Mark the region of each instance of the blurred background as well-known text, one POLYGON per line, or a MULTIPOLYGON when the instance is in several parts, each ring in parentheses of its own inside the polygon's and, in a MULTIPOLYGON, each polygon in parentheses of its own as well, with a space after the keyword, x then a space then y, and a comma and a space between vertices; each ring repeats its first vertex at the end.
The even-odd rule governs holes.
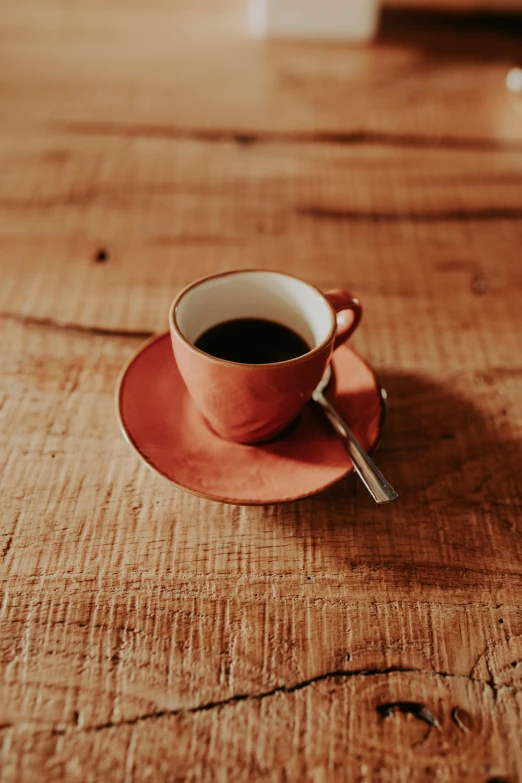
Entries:
MULTIPOLYGON (((147 333, 165 327, 167 306, 182 283, 218 269, 247 266, 273 267, 308 276, 322 286, 346 280, 371 303, 375 286, 393 291, 397 283, 380 264, 373 272, 380 282, 371 282, 372 256, 402 254, 423 240, 423 257, 444 254, 444 233, 428 220, 399 222, 394 216, 437 209, 452 214, 464 208, 460 185, 441 173, 437 149, 448 148, 447 166, 459 159, 460 177, 470 182, 479 166, 503 179, 502 209, 517 208, 522 195, 518 157, 461 156, 466 147, 479 152, 503 144, 519 149, 522 120, 505 96, 505 74, 521 55, 522 1, 439 0, 426 5, 419 0, 383 5, 377 41, 367 45, 345 42, 265 40, 249 36, 245 0, 27 0, 4 5, 0 14, 2 125, 0 129, 0 239, 5 277, 0 296, 1 309, 25 317, 147 333)), ((488 184, 465 192, 465 209, 485 210, 488 184)), ((491 248, 472 233, 465 237, 468 250, 480 260, 491 248)), ((508 239, 508 227, 497 240, 494 256, 508 239)), ((451 253, 460 252, 453 236, 451 253)))

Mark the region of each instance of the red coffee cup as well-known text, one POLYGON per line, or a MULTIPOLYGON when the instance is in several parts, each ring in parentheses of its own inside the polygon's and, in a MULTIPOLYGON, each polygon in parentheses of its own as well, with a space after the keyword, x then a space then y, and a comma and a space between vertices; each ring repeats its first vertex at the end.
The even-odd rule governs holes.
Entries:
POLYGON ((284 273, 260 270, 238 270, 206 277, 191 284, 180 293, 171 305, 169 316, 172 345, 178 367, 194 403, 214 431, 227 440, 250 444, 266 441, 278 435, 297 417, 309 400, 330 360, 333 350, 345 342, 358 326, 362 313, 360 302, 347 291, 337 290, 324 293, 305 281, 284 273), (244 364, 214 357, 198 349, 194 344, 203 333, 213 326, 234 319, 244 318, 266 319, 287 327, 302 337, 311 348, 307 353, 289 360, 265 364, 244 364))

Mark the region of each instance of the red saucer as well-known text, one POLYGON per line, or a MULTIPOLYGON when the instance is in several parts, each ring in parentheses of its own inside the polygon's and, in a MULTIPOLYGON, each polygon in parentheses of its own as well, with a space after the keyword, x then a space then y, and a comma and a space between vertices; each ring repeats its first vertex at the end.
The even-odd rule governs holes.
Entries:
MULTIPOLYGON (((152 338, 140 348, 124 369, 116 392, 120 425, 127 441, 147 466, 181 489, 212 500, 236 504, 271 504, 305 497, 322 491, 354 470, 348 455, 319 408, 310 403, 296 423, 278 440, 259 446, 242 445, 223 440, 210 429, 193 404, 175 363, 169 333, 152 338)), ((333 360, 334 379, 328 395, 364 448, 368 450, 379 440, 384 417, 384 403, 372 369, 349 347, 341 347, 335 352, 333 360)))

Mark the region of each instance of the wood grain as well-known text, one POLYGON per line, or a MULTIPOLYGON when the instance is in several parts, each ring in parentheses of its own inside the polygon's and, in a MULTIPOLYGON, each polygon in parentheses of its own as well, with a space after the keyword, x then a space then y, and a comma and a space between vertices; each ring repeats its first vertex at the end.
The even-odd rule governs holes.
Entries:
POLYGON ((474 25, 464 38, 461 30, 388 15, 380 42, 369 48, 304 44, 261 45, 245 37, 240 4, 133 2, 35 4, 6 6, 1 15, 0 240, 1 269, 0 526, 0 779, 3 783, 229 781, 490 782, 522 780, 522 512, 521 462, 522 116, 501 92, 505 70, 521 48, 519 32, 474 25), (354 344, 374 365, 389 395, 389 420, 377 461, 401 494, 397 503, 378 509, 353 477, 315 498, 281 506, 242 509, 208 502, 175 490, 139 464, 117 431, 113 394, 120 368, 148 333, 166 328, 168 303, 185 282, 214 270, 252 266, 287 270, 325 287, 347 285, 362 297, 366 316, 354 344))

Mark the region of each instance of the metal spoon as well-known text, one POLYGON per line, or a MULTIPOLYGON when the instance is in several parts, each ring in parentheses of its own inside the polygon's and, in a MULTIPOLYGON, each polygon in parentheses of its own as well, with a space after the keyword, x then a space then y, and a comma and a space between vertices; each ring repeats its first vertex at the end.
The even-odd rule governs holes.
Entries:
POLYGON ((330 382, 332 375, 332 367, 328 366, 312 396, 313 401, 321 406, 330 422, 342 441, 352 461, 356 471, 372 496, 378 504, 385 503, 395 499, 399 496, 382 474, 373 461, 360 445, 339 414, 323 394, 330 382))

